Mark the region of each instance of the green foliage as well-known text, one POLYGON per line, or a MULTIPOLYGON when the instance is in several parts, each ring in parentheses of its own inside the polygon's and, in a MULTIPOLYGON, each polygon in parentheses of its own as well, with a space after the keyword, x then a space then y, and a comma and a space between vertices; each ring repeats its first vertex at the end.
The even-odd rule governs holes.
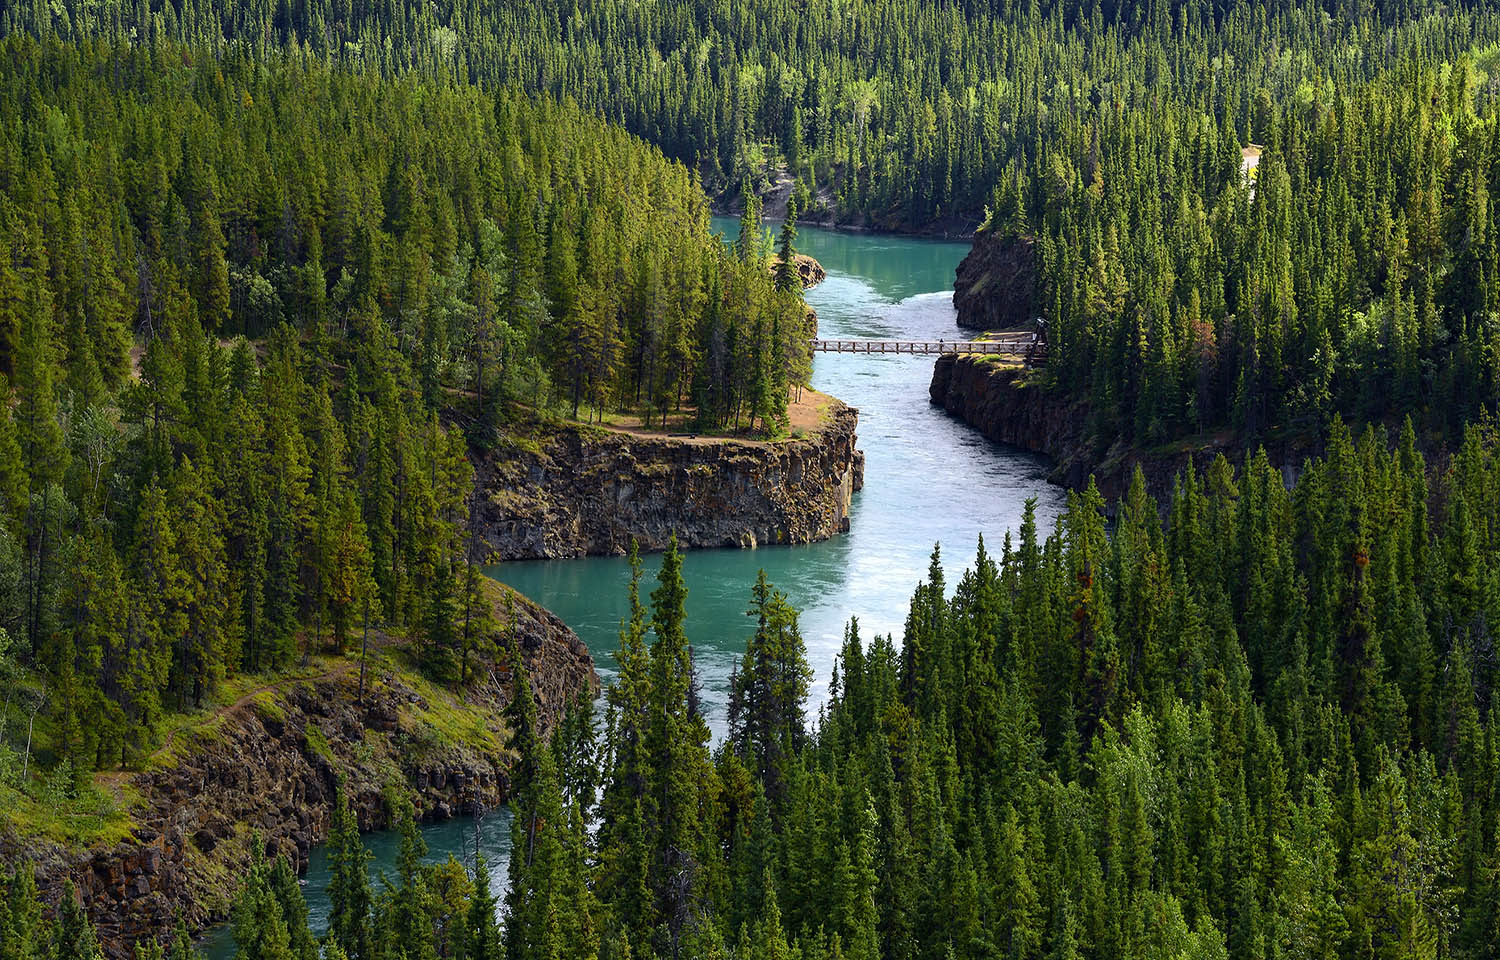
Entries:
POLYGON ((469 450, 490 443, 514 404, 571 401, 574 414, 632 407, 660 415, 694 397, 702 424, 771 427, 785 419, 786 384, 806 378, 799 295, 779 292, 760 266, 739 263, 707 229, 707 202, 690 172, 576 107, 418 74, 396 78, 265 51, 172 43, 73 43, 5 31, 0 99, 27 106, 0 135, 0 394, 0 628, 18 641, 5 658, 7 700, 0 732, 5 779, 18 782, 36 752, 77 772, 139 765, 172 713, 201 707, 233 673, 282 669, 322 651, 344 652, 374 621, 411 631, 426 672, 446 685, 469 686, 498 651, 498 635, 467 527, 475 480, 469 450), (31 683, 10 682, 16 669, 35 680, 43 707, 33 732, 31 683))
POLYGON ((785 596, 769 584, 762 569, 752 591, 753 605, 749 613, 757 617, 757 628, 730 680, 729 703, 730 743, 771 795, 779 800, 784 796, 788 759, 803 747, 806 740, 803 707, 812 673, 807 664, 796 611, 785 596))
MULTIPOLYGON (((750 592, 758 623, 735 681, 732 735, 711 757, 695 701, 680 552, 665 553, 649 606, 641 602, 638 557, 602 736, 577 707, 548 746, 524 669, 517 670, 511 707, 513 847, 502 934, 483 869, 472 883, 457 865, 429 866, 408 804, 396 801, 402 840, 395 879, 373 903, 363 883, 366 858, 345 805, 334 818, 331 957, 415 957, 934 957, 1488 957, 1497 923, 1496 753, 1490 727, 1497 666, 1481 650, 1495 623, 1496 541, 1475 531, 1500 529, 1500 446, 1490 428, 1473 428, 1447 471, 1432 479, 1408 442, 1335 429, 1326 458, 1310 462, 1291 491, 1260 454, 1238 475, 1225 461, 1182 475, 1164 512, 1135 483, 1108 532, 1097 492, 1075 496, 1050 539, 1039 541, 1032 513, 996 558, 983 549, 950 597, 937 558, 913 600, 902 653, 888 636, 865 643, 850 623, 829 701, 812 730, 803 725, 806 673, 795 612, 763 577, 750 592), (1382 650, 1397 635, 1403 649, 1432 672, 1393 662, 1382 650)), ((305 909, 285 863, 254 865, 236 910, 236 938, 245 956, 310 958, 305 909)), ((12 879, 0 936, 33 943, 41 934, 23 879, 12 879)), ((82 924, 61 915, 62 942, 81 957, 91 949, 82 924)))
MULTIPOLYGON (((822 723, 802 731, 803 660, 793 612, 763 577, 751 592, 759 622, 731 686, 732 733, 696 782, 679 778, 701 756, 691 718, 679 556, 667 552, 649 615, 656 642, 648 649, 638 561, 604 738, 592 923, 608 950, 691 956, 1038 957, 1488 956, 1495 921, 1494 756, 1483 715, 1496 667, 1470 653, 1497 613, 1476 587, 1497 558, 1473 534, 1500 521, 1493 496, 1477 517, 1473 504, 1500 482, 1500 447, 1488 429, 1474 428, 1450 471, 1432 480, 1406 438, 1392 448, 1373 430, 1357 441, 1337 427, 1325 459, 1311 462, 1290 492, 1262 455, 1237 476, 1225 461, 1181 477, 1167 510, 1159 511, 1137 478, 1108 531, 1097 491, 1075 496, 1052 538, 1039 543, 1032 515, 996 559, 983 549, 950 598, 937 557, 914 599, 900 655, 889 637, 863 644, 851 623, 822 723), (1395 634, 1422 670, 1387 661, 1379 646, 1395 634), (1450 677, 1444 694, 1430 689, 1438 673, 1450 677)), ((549 764, 541 779, 551 817, 564 816, 549 764)), ((557 941, 553 927, 527 927, 528 951, 557 941)), ((547 922, 582 923, 574 906, 547 922)))
POLYGON ((370 915, 372 900, 368 875, 369 854, 360 840, 358 824, 344 793, 340 793, 335 803, 328 841, 330 876, 328 888, 329 904, 329 918, 326 942, 330 948, 336 947, 349 960, 361 960, 374 956, 370 915))
MULTIPOLYGON (((755 192, 778 150, 803 197, 882 222, 916 225, 988 212, 987 232, 1032 247, 1050 351, 1040 383, 1089 400, 1098 434, 1151 445, 1226 427, 1246 437, 1327 431, 1327 450, 1289 491, 1264 455, 1183 475, 1162 512, 1137 478, 1108 526, 1097 489, 1074 494, 1055 534, 1040 538, 1030 509, 1014 546, 978 556, 950 596, 936 550, 900 639, 847 633, 830 702, 808 729, 806 665, 795 612, 763 577, 752 594, 758 624, 731 686, 731 738, 713 754, 697 701, 681 556, 673 544, 646 605, 638 559, 602 734, 580 703, 546 744, 524 668, 513 663, 514 847, 502 935, 484 874, 428 865, 408 805, 396 882, 373 897, 350 812, 338 807, 330 960, 640 957, 1489 957, 1500 929, 1494 638, 1500 619, 1500 441, 1477 422, 1500 402, 1497 374, 1495 16, 1463 5, 1182 3, 652 3, 104 3, 23 4, 0 13, 0 103, 0 569, 0 782, 9 821, 86 802, 85 770, 137 762, 173 712, 200 706, 229 677, 344 648, 371 619, 410 628, 430 674, 463 685, 498 647, 470 554, 471 447, 492 445, 514 403, 596 419, 622 407, 660 418, 690 402, 703 426, 783 430, 788 390, 807 376, 802 311, 789 277, 796 227, 784 224, 773 285, 755 192), (747 207, 734 251, 710 237, 698 176, 715 188, 738 183, 747 207), (1343 427, 1412 414, 1398 444, 1343 427), (1417 431, 1450 441, 1440 474, 1417 455, 1417 431), (682 167, 599 117, 653 140, 682 167)), ((235 939, 245 960, 314 960, 318 951, 289 865, 255 863, 235 910, 235 939)), ((45 921, 28 870, 5 879, 0 940, 4 960, 96 960, 99 946, 71 890, 45 921)))

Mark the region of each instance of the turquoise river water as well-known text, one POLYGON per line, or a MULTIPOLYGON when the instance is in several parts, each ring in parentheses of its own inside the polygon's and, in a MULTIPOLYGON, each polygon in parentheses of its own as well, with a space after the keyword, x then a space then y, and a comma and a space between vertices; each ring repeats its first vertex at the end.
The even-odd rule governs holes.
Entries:
MULTIPOLYGON (((809 715, 825 700, 831 671, 849 617, 858 616, 863 638, 889 632, 899 637, 912 590, 925 575, 932 546, 939 541, 950 588, 973 557, 980 534, 997 552, 1003 535, 1018 528, 1026 497, 1038 498, 1038 522, 1045 532, 1063 505, 1063 492, 1045 483, 1045 461, 1028 453, 992 443, 927 402, 933 357, 820 354, 815 358, 812 385, 859 408, 858 445, 866 452, 865 488, 854 496, 849 534, 807 546, 697 551, 687 554, 688 626, 707 716, 716 739, 724 734, 728 677, 752 627, 748 617, 749 591, 759 569, 801 610, 801 627, 814 677, 809 715)), ((821 336, 829 338, 963 339, 950 297, 955 268, 967 251, 967 244, 801 228, 797 247, 822 262, 829 277, 805 297, 819 314, 821 336)), ((487 571, 561 616, 589 646, 604 682, 613 678, 619 623, 626 610, 627 562, 623 557, 507 563, 487 571)), ((477 830, 471 821, 424 825, 430 860, 446 859, 451 854, 471 864, 477 830)), ((502 811, 476 825, 498 894, 505 883, 509 820, 502 811)), ((326 861, 320 848, 312 852, 305 890, 315 933, 326 928, 326 861)), ((397 841, 389 832, 368 835, 375 875, 392 870, 397 841)), ((220 927, 206 941, 211 960, 228 960, 234 948, 227 928, 220 927)), ((738 221, 716 217, 714 229, 733 237, 738 221)), ((655 558, 646 557, 647 591, 654 585, 655 558)))

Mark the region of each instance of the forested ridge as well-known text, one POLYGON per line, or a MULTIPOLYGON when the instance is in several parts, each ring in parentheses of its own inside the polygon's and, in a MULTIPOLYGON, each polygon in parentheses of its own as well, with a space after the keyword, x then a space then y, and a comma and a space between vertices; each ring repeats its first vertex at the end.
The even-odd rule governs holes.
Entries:
POLYGON ((638 140, 573 107, 507 90, 491 93, 421 75, 384 78, 294 57, 174 44, 67 43, 15 35, 0 50, 0 428, 0 782, 29 789, 39 769, 85 791, 88 770, 136 765, 168 712, 198 706, 226 674, 279 668, 312 650, 341 649, 373 621, 412 635, 417 658, 439 680, 468 682, 470 658, 490 635, 467 523, 475 491, 470 456, 485 456, 512 420, 644 409, 645 417, 687 407, 702 427, 775 429, 807 364, 801 298, 776 289, 754 243, 739 258, 708 231, 706 202, 693 174, 638 140))
MULTIPOLYGON (((812 715, 796 609, 763 578, 749 590, 748 647, 729 685, 729 736, 714 745, 699 706, 680 552, 668 550, 652 587, 637 564, 604 716, 581 701, 546 743, 519 665, 511 711, 513 852, 503 904, 461 863, 425 868, 409 808, 391 798, 406 838, 393 884, 376 893, 348 810, 333 824, 330 932, 318 944, 289 865, 263 862, 245 876, 234 931, 242 960, 493 960, 620 958, 1494 958, 1500 938, 1500 742, 1493 733, 1500 615, 1500 441, 1487 417, 1500 402, 1500 250, 1489 200, 1500 163, 1495 70, 1500 19, 1482 6, 1227 4, 702 3, 102 3, 13 4, 1 20, 0 217, 0 797, 98 804, 91 771, 140 763, 169 712, 201 703, 230 672, 279 669, 309 651, 347 647, 371 620, 407 632, 418 664, 458 686, 493 635, 468 534, 474 454, 501 442, 508 418, 692 411, 702 428, 779 427, 789 390, 808 376, 802 303, 766 272, 754 201, 735 250, 709 236, 705 194, 787 170, 832 214, 913 228, 969 216, 1001 239, 1034 244, 1051 352, 1040 385, 1088 400, 1099 434, 1146 446, 1229 429, 1238 439, 1313 434, 1327 450, 1290 485, 1264 454, 1185 473, 1159 505, 1139 474, 1109 523, 1095 488, 1076 493, 1050 536, 1028 520, 949 590, 937 553, 900 637, 847 634, 828 702, 812 715), (1264 148, 1250 176, 1241 151, 1264 148)), ((97 960, 98 943, 71 898, 44 920, 27 865, 15 864, 0 896, 0 960, 97 960)), ((184 934, 165 953, 193 956, 184 934)))
POLYGON ((0 21, 0 29, 90 37, 156 37, 306 53, 380 74, 458 77, 492 90, 510 84, 572 100, 692 166, 710 191, 764 190, 785 171, 809 214, 911 229, 960 225, 1035 244, 1037 313, 1048 321, 1054 369, 1046 381, 1090 403, 1097 437, 1146 447, 1229 429, 1242 440, 1318 438, 1336 411, 1348 421, 1398 423, 1410 413, 1429 448, 1458 439, 1465 424, 1500 405, 1500 332, 1493 315, 1500 256, 1489 198, 1495 188, 1496 84, 1500 18, 1483 4, 924 3, 911 0, 710 3, 700 0, 486 3, 187 3, 19 5, 0 21), (1247 175, 1240 152, 1253 146, 1260 165, 1247 175))
POLYGON ((1053 159, 1003 176, 988 228, 1000 241, 1032 244, 1038 275, 1037 303, 1048 324, 1050 382, 1064 393, 1089 399, 1099 434, 1149 446, 1227 427, 1243 440, 1320 435, 1335 412, 1353 422, 1397 422, 1410 413, 1426 438, 1455 444, 1466 424, 1500 408, 1500 328, 1495 319, 1500 259, 1490 198, 1495 187, 1497 129, 1493 44, 1472 55, 1431 36, 1384 48, 1391 62, 1368 80, 1352 80, 1344 70, 1308 77, 1280 96, 1258 91, 1248 127, 1223 124, 1195 103, 1167 100, 1143 111, 1102 105, 1095 121, 1064 125, 1049 142, 1053 159), (1264 148, 1242 161, 1241 148, 1250 141, 1264 148))
MULTIPOLYGON (((714 748, 697 704, 680 553, 665 554, 653 589, 636 570, 603 723, 580 699, 549 744, 539 739, 524 675, 507 717, 520 756, 513 775, 512 863, 502 906, 459 863, 420 868, 420 838, 409 819, 393 883, 374 895, 348 811, 334 823, 327 958, 723 957, 1478 958, 1493 957, 1500 919, 1494 626, 1500 616, 1500 464, 1493 435, 1476 427, 1446 469, 1433 480, 1408 428, 1393 445, 1373 429, 1357 440, 1336 426, 1328 451, 1290 491, 1262 455, 1238 473, 1221 457, 1203 474, 1184 474, 1160 511, 1138 474, 1109 535, 1099 494, 1078 492, 1045 539, 1029 512, 1016 538, 985 550, 950 594, 937 558, 913 596, 903 636, 864 639, 850 622, 828 704, 807 715, 808 672, 795 609, 762 577, 749 594, 750 638, 731 684, 730 734, 714 748)), ((299 892, 284 863, 253 871, 234 917, 240 958, 317 957, 299 892)), ((8 928, 17 957, 94 958, 67 908, 52 928, 37 919, 25 871, 10 881, 8 928)))
POLYGON ((0 16, 0 30, 253 44, 257 49, 304 48, 320 56, 396 74, 410 69, 446 73, 488 86, 508 84, 575 100, 697 168, 710 191, 761 183, 783 169, 802 181, 821 205, 815 213, 917 230, 936 223, 962 231, 981 221, 997 185, 1014 165, 1040 173, 1063 159, 1076 170, 1088 162, 1088 145, 1066 135, 1075 128, 1100 131, 1116 110, 1144 120, 1167 104, 1208 117, 1214 126, 1250 138, 1259 95, 1285 102, 1304 84, 1346 87, 1382 72, 1408 50, 1437 62, 1495 43, 1500 22, 1481 4, 1108 2, 982 3, 911 0, 817 0, 803 4, 690 0, 484 3, 476 0, 387 0, 363 5, 313 0, 45 3, 37 0, 0 16))

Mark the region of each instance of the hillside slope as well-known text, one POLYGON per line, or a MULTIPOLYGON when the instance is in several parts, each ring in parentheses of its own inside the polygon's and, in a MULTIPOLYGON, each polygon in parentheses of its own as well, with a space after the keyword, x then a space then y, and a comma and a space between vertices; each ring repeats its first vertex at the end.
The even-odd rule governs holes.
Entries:
MULTIPOLYGON (((484 663, 480 681, 461 695, 436 686, 413 668, 404 642, 382 634, 374 639, 362 697, 358 657, 318 657, 277 677, 246 677, 239 686, 226 685, 227 701, 189 716, 170 730, 140 770, 96 774, 95 787, 117 801, 108 817, 57 819, 6 787, 0 807, 0 860, 35 863, 44 901, 55 902, 64 879, 71 879, 110 957, 129 957, 132 942, 168 930, 179 910, 193 929, 225 918, 256 846, 305 866, 310 847, 327 836, 336 791, 345 791, 363 830, 387 826, 393 792, 408 792, 420 817, 439 819, 495 807, 507 799, 512 755, 502 714, 514 688, 507 652, 484 663)), ((590 655, 577 636, 556 617, 500 584, 486 581, 484 589, 495 609, 497 642, 522 653, 544 731, 552 730, 572 698, 599 690, 590 655)))

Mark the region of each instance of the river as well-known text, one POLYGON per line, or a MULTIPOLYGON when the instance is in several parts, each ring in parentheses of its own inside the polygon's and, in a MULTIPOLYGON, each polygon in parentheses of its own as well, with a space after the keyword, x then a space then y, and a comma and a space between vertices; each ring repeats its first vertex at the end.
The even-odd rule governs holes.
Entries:
MULTIPOLYGON (((812 384, 860 409, 858 438, 867 458, 864 489, 853 498, 849 534, 807 546, 692 551, 685 557, 684 574, 688 587, 688 635, 694 649, 705 711, 716 739, 725 732, 728 677, 753 627, 747 616, 749 590, 761 568, 801 611, 801 627, 813 676, 809 717, 826 700, 829 677, 849 618, 857 615, 865 640, 877 633, 900 635, 912 589, 925 577, 933 544, 940 541, 949 589, 973 558, 980 534, 997 553, 1004 535, 1019 526, 1026 497, 1036 496, 1038 523, 1045 535, 1064 503, 1064 492, 1045 483, 1046 461, 1026 452, 992 443, 927 402, 933 358, 922 356, 818 354, 812 384)), ((955 322, 951 291, 955 268, 967 251, 967 244, 801 228, 796 246, 821 261, 829 277, 805 296, 819 314, 820 336, 831 338, 965 339, 955 322)), ((626 612, 627 560, 608 558, 503 563, 486 571, 561 616, 588 645, 606 684, 613 677, 619 622, 626 612)), ((424 824, 430 861, 456 856, 471 864, 475 842, 471 822, 424 824)), ((497 896, 503 892, 509 844, 508 816, 500 811, 478 825, 497 896)), ((327 925, 327 860, 319 847, 312 854, 305 887, 313 930, 321 936, 327 925)), ((397 843, 391 832, 365 837, 375 855, 371 873, 392 872, 397 843)), ((210 960, 227 960, 234 952, 228 927, 219 927, 204 941, 210 960)), ((733 238, 737 220, 715 217, 714 230, 733 238)), ((647 556, 645 594, 653 587, 657 559, 647 556)))
MULTIPOLYGON (((746 613, 758 569, 801 610, 801 627, 813 676, 810 715, 822 701, 849 617, 858 616, 862 637, 901 632, 912 591, 926 573, 933 544, 940 542, 949 588, 973 558, 980 533, 997 554, 1005 531, 1018 528, 1027 496, 1038 497, 1038 521, 1045 534, 1064 502, 1064 492, 1045 483, 1046 461, 1024 451, 995 444, 927 402, 933 357, 904 355, 817 354, 814 363, 812 385, 860 409, 858 440, 867 457, 864 489, 853 498, 849 534, 806 546, 691 551, 683 570, 688 586, 688 636, 693 645, 708 721, 717 739, 725 733, 728 677, 752 627, 746 613)), ((799 230, 797 248, 821 261, 829 277, 805 296, 818 313, 820 336, 830 338, 967 339, 956 323, 951 292, 955 268, 969 248, 967 244, 805 228, 799 230)), ((508 562, 487 571, 562 617, 588 645, 605 682, 612 676, 619 624, 627 609, 628 562, 623 558, 508 562)), ((715 217, 714 229, 731 237, 738 233, 738 221, 715 217)), ((655 558, 647 557, 643 596, 654 586, 655 558)))

